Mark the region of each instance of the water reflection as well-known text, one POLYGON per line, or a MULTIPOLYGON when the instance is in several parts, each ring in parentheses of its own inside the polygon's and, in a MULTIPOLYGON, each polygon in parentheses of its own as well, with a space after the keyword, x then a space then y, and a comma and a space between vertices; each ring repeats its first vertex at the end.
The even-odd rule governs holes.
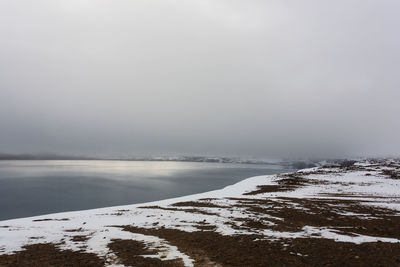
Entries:
POLYGON ((49 213, 145 202, 214 190, 232 184, 250 176, 291 171, 278 166, 268 165, 223 164, 211 163, 116 161, 0 161, 0 220, 44 214, 49 213))

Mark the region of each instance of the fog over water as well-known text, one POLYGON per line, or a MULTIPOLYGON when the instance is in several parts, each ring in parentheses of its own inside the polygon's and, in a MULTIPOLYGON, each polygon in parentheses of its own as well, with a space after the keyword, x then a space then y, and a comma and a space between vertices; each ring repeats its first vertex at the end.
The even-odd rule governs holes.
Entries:
POLYGON ((119 156, 126 155, 224 155, 258 157, 399 155, 400 149, 400 87, 400 34, 400 2, 396 0, 339 0, 335 1, 315 0, 216 0, 140 0, 136 1, 76 0, 12 0, 0 0, 0 153, 33 153, 50 152, 64 154, 119 156))

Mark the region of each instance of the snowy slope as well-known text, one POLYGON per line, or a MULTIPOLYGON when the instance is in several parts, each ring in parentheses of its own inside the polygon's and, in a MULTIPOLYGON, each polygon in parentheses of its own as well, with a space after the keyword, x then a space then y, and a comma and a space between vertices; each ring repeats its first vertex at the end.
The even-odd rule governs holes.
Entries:
POLYGON ((199 231, 199 227, 206 225, 221 235, 250 235, 255 234, 269 240, 313 237, 360 244, 366 242, 380 242, 400 243, 398 236, 378 236, 349 231, 327 225, 305 224, 293 229, 284 223, 290 219, 278 212, 279 209, 289 209, 294 212, 307 212, 314 214, 315 203, 323 203, 330 206, 335 215, 353 218, 377 218, 383 214, 400 215, 400 179, 396 178, 400 167, 399 162, 394 160, 382 160, 380 161, 363 161, 349 168, 332 167, 326 168, 322 167, 303 170, 293 174, 261 176, 249 178, 223 189, 189 196, 148 203, 46 215, 0 222, 0 254, 9 254, 22 250, 25 245, 44 243, 56 244, 59 248, 93 253, 105 258, 108 265, 115 265, 119 263, 116 255, 107 246, 114 239, 131 239, 143 242, 150 247, 157 247, 159 252, 155 257, 164 260, 181 259, 185 266, 193 266, 194 260, 164 239, 155 236, 125 231, 122 226, 132 226, 142 229, 174 229, 187 232, 199 231), (246 222, 250 218, 263 227, 250 227, 246 222), (87 236, 86 240, 76 241, 75 236, 87 236), (265 212, 254 209, 263 205, 265 212), (368 213, 371 208, 380 210, 368 213))

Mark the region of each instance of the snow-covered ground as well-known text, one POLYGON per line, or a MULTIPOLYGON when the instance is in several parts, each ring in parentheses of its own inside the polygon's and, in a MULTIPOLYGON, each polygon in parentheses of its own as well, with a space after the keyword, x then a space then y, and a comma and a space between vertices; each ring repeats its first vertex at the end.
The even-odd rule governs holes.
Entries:
POLYGON ((108 265, 121 264, 116 256, 107 245, 115 239, 127 239, 140 241, 152 248, 157 248, 158 254, 150 256, 164 260, 181 259, 185 266, 193 266, 193 259, 165 240, 155 236, 124 231, 123 226, 132 226, 143 229, 174 229, 187 232, 194 232, 205 226, 222 235, 257 235, 269 240, 313 237, 360 244, 366 242, 380 242, 400 243, 397 236, 381 236, 364 234, 353 231, 341 231, 339 226, 326 224, 318 225, 303 225, 299 228, 281 227, 289 219, 279 213, 279 209, 290 209, 295 212, 315 213, 313 201, 330 207, 334 215, 332 221, 342 216, 362 219, 378 217, 389 212, 393 216, 400 216, 400 182, 399 176, 400 162, 393 160, 383 160, 379 161, 361 161, 350 167, 321 167, 303 170, 293 174, 250 177, 238 183, 219 190, 183 197, 148 203, 53 214, 13 220, 0 221, 0 255, 22 250, 25 245, 48 243, 56 244, 61 249, 89 252, 105 258, 108 265), (250 227, 246 222, 249 218, 254 222, 260 223, 263 227, 250 227), (261 205, 266 212, 253 209, 261 205), (86 236, 83 240, 77 240, 77 237, 86 236), (379 210, 372 212, 368 212, 371 208, 379 210), (303 204, 305 200, 312 204, 303 204))

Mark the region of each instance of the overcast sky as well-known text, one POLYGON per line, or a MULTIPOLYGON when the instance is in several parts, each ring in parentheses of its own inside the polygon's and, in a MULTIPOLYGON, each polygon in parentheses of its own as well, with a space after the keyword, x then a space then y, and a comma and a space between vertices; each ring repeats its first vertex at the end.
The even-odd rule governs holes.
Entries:
POLYGON ((0 152, 17 153, 31 153, 50 152, 62 154, 105 155, 226 155, 250 157, 380 155, 400 155, 400 0, 125 0, 0 0, 0 152))

